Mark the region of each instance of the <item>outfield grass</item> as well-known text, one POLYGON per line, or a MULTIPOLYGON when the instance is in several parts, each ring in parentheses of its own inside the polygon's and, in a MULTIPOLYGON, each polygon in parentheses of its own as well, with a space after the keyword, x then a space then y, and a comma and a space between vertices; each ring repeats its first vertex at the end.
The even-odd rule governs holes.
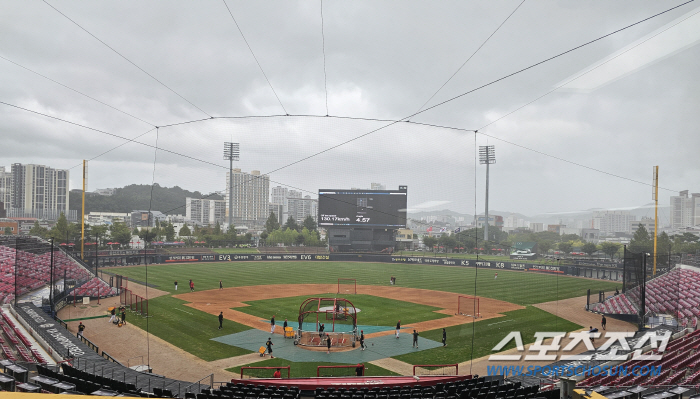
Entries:
MULTIPOLYGON (((291 366, 290 369, 291 378, 310 377, 316 377, 317 373, 317 366, 347 365, 343 363, 315 362, 291 362, 284 359, 277 358, 273 359, 269 359, 244 366, 274 367, 277 366, 291 366)), ((398 374, 386 369, 373 365, 365 364, 365 375, 370 376, 398 376, 398 374)), ((241 366, 226 369, 226 370, 240 375, 241 366)), ((269 370, 269 377, 272 377, 274 370, 269 370)), ((282 371, 282 376, 286 379, 286 371, 282 371)), ((354 375, 354 369, 349 369, 348 372, 354 375)))
MULTIPOLYGON (((447 317, 448 315, 436 313, 440 308, 366 295, 352 295, 348 298, 359 311, 357 316, 359 325, 393 325, 386 319, 390 309, 401 309, 401 319, 404 324, 408 324, 447 317)), ((251 306, 235 308, 239 311, 266 319, 274 312, 278 324, 286 318, 292 321, 289 324, 296 327, 300 304, 309 296, 299 296, 295 297, 279 298, 246 302, 251 306)), ((321 296, 334 298, 335 293, 329 293, 321 296)))
POLYGON ((173 283, 176 279, 184 289, 189 279, 194 279, 196 290, 217 289, 220 279, 225 287, 272 284, 301 284, 305 283, 336 284, 338 278, 356 278, 359 285, 388 285, 390 276, 396 276, 398 286, 436 290, 493 298, 521 305, 527 305, 586 295, 586 289, 612 291, 621 283, 540 273, 474 268, 427 265, 353 262, 235 262, 153 265, 148 266, 148 277, 144 266, 109 269, 110 271, 153 284, 159 289, 175 293, 173 283), (497 270, 499 279, 493 278, 497 270))
POLYGON ((151 317, 146 319, 128 313, 126 321, 145 330, 148 322, 148 332, 204 360, 209 361, 252 353, 250 351, 210 340, 213 338, 250 329, 250 327, 225 319, 223 330, 218 330, 218 317, 183 305, 187 302, 169 296, 163 296, 149 300, 148 310, 151 317))
MULTIPOLYGON (((494 347, 512 331, 520 331, 524 345, 534 342, 534 333, 540 331, 569 332, 583 327, 531 306, 524 309, 506 312, 504 317, 480 321, 446 328, 447 338, 447 346, 397 356, 393 358, 412 364, 450 364, 463 362, 471 358, 475 359, 495 353, 490 350, 494 347)), ((442 329, 420 332, 421 337, 441 342, 442 338, 442 329)), ((501 350, 516 348, 513 340, 501 350)))
MULTIPOLYGON (((529 305, 585 295, 586 289, 612 291, 618 285, 613 282, 528 272, 498 270, 498 279, 494 279, 495 270, 491 269, 441 266, 353 262, 222 262, 215 263, 149 265, 148 270, 143 266, 109 269, 114 273, 126 275, 135 280, 146 281, 172 294, 185 291, 174 291, 173 281, 177 280, 184 289, 189 279, 194 279, 196 290, 218 289, 219 279, 227 287, 272 284, 291 284, 314 283, 336 284, 338 278, 355 278, 360 285, 388 285, 390 275, 396 277, 398 286, 435 290, 488 297, 527 306, 527 308, 506 313, 506 317, 475 322, 472 335, 472 324, 467 324, 448 328, 448 346, 402 355, 398 359, 414 364, 431 364, 454 363, 469 360, 474 336, 474 359, 486 355, 509 331, 522 331, 523 342, 532 342, 533 331, 574 331, 578 326, 529 305)), ((217 317, 185 306, 183 301, 167 295, 150 300, 149 313, 153 316, 147 320, 132 316, 126 320, 146 330, 146 322, 151 333, 196 356, 208 361, 250 353, 246 350, 212 341, 211 338, 247 330, 247 326, 225 320, 224 330, 219 331, 217 317)), ((347 297, 363 310, 358 316, 359 324, 393 325, 399 317, 405 323, 444 317, 433 308, 412 303, 352 294, 347 297)), ((296 320, 299 305, 306 296, 250 302, 251 306, 236 309, 268 319, 274 311, 279 323, 286 318, 296 320)), ((420 332, 422 337, 441 342, 441 330, 420 332)), ((315 364, 310 366, 315 371, 315 364)))

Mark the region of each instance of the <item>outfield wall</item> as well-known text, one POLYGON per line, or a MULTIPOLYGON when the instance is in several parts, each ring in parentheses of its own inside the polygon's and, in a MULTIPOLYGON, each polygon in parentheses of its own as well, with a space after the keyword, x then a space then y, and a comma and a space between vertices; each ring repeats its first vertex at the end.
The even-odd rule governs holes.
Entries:
POLYGON ((155 263, 219 262, 258 261, 328 261, 367 262, 415 264, 467 267, 474 267, 492 269, 496 272, 500 270, 509 270, 583 277, 616 281, 622 281, 623 272, 621 268, 577 265, 551 265, 504 261, 479 261, 456 258, 384 255, 368 254, 193 254, 189 255, 181 254, 179 255, 160 255, 155 257, 155 263))

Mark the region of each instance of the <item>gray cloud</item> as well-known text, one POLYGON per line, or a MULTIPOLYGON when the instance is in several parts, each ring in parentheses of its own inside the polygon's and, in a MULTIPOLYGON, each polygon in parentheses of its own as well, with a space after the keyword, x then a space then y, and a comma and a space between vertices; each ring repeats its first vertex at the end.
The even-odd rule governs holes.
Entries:
MULTIPOLYGON (((650 187, 577 166, 497 140, 502 139, 566 160, 650 184, 652 165, 661 166, 661 186, 674 190, 691 189, 700 178, 696 152, 700 145, 696 68, 700 55, 697 44, 587 94, 557 91, 483 130, 489 137, 463 132, 400 123, 270 175, 272 180, 313 192, 319 188, 368 187, 371 182, 409 186, 409 205, 430 201, 450 201, 448 207, 467 213, 483 209, 483 167, 474 165, 474 145, 495 144, 498 160, 492 170, 491 207, 530 214, 602 207, 625 207, 649 202, 650 187)), ((227 2, 288 113, 320 115, 316 118, 287 117, 217 120, 160 129, 158 145, 221 166, 215 166, 159 151, 155 177, 159 184, 209 192, 224 189, 225 164, 221 155, 222 141, 242 142, 241 169, 268 172, 378 128, 388 123, 326 118, 319 2, 227 2)), ((397 119, 414 113, 517 6, 519 1, 492 3, 466 2, 372 2, 324 2, 328 108, 332 115, 397 119)), ((208 114, 216 116, 272 115, 283 112, 222 2, 54 2, 50 3, 208 114)), ((1 3, 0 55, 158 126, 208 117, 118 56, 45 4, 10 1, 1 3)), ((464 68, 428 105, 433 105, 679 3, 628 1, 592 3, 552 1, 525 3, 464 68)), ((693 9, 691 5, 625 31, 595 44, 411 118, 416 121, 468 129, 480 127, 543 94, 567 78, 693 9)), ((119 139, 0 105, 0 157, 6 167, 13 162, 40 163, 66 169, 122 143, 119 139)), ((0 59, 0 100, 130 138, 140 135, 151 127, 0 59)), ((91 162, 90 188, 152 182, 154 149, 131 142, 91 162)), ((139 140, 155 145, 155 131, 139 140)), ((662 191, 662 204, 672 192, 662 191)))

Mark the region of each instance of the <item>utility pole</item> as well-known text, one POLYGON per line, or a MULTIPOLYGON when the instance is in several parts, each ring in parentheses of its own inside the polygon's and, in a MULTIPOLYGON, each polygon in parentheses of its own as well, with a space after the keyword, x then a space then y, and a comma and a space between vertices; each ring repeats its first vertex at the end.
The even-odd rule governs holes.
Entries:
POLYGON ((493 145, 487 146, 479 146, 480 164, 486 164, 486 179, 485 202, 485 213, 484 236, 484 241, 489 241, 489 215, 488 211, 489 195, 489 164, 495 164, 495 149, 493 145))
POLYGON ((238 161, 240 154, 239 143, 225 142, 224 151, 224 159, 230 161, 229 172, 228 197, 228 228, 231 229, 233 225, 232 222, 232 203, 233 177, 232 173, 233 165, 233 161, 238 161))

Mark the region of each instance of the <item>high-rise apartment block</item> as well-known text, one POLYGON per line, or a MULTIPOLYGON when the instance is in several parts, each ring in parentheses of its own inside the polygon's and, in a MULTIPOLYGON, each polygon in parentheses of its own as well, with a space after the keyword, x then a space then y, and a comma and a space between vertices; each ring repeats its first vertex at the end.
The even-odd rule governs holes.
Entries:
POLYGON ((69 170, 55 169, 42 165, 14 163, 9 172, 4 167, 0 167, 0 201, 4 203, 8 217, 29 217, 56 220, 62 212, 70 219, 75 220, 78 214, 74 211, 69 213, 69 170))
POLYGON ((689 194, 688 189, 680 192, 678 196, 670 196, 671 220, 671 229, 677 229, 691 227, 700 225, 700 193, 689 194))
POLYGON ((0 166, 0 200, 4 205, 4 209, 10 208, 11 192, 12 178, 12 174, 5 171, 5 166, 0 166))
POLYGON ((290 190, 280 186, 271 188, 270 212, 274 212, 281 224, 284 224, 290 216, 298 223, 302 223, 307 216, 312 216, 315 222, 317 220, 318 206, 318 199, 312 199, 309 195, 302 197, 302 192, 295 190, 290 190))
POLYGON ((226 217, 228 217, 228 204, 229 194, 232 198, 232 208, 233 212, 232 219, 234 224, 240 224, 263 225, 269 215, 269 195, 270 191, 269 182, 269 176, 263 175, 257 170, 246 173, 237 168, 233 169, 232 182, 232 186, 229 186, 229 172, 226 176, 226 217))
POLYGON ((318 199, 313 199, 308 195, 303 198, 288 198, 288 216, 292 217, 300 224, 310 215, 317 223, 318 205, 318 199))
POLYGON ((223 200, 201 199, 186 197, 186 210, 185 219, 194 221, 206 226, 207 225, 214 225, 218 222, 222 225, 226 220, 227 201, 223 200))
POLYGON ((601 234, 626 233, 630 233, 634 227, 636 231, 636 227, 635 223, 636 217, 628 211, 597 211, 593 212, 592 229, 598 229, 601 234))

